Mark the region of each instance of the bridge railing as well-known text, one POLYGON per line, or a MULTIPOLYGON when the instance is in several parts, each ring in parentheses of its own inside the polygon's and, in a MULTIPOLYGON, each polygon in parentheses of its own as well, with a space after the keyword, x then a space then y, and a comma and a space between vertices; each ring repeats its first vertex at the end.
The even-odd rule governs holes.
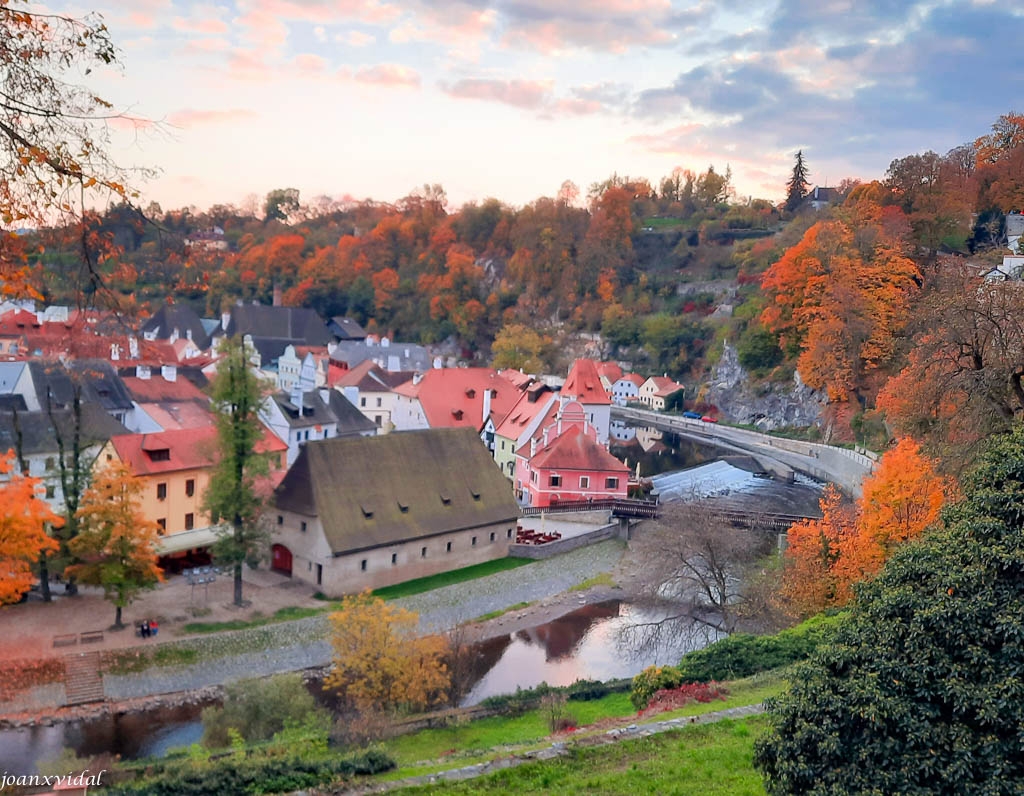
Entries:
POLYGON ((553 501, 548 507, 525 507, 520 510, 523 517, 537 516, 541 514, 576 513, 607 510, 618 516, 649 517, 657 517, 658 506, 657 501, 623 498, 621 499, 606 499, 590 501, 553 501))

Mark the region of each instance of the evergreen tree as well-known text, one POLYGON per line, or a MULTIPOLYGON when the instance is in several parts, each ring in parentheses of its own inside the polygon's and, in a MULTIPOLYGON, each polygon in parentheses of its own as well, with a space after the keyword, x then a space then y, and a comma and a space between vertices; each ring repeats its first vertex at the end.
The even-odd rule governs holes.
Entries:
POLYGON ((263 502, 256 489, 256 479, 268 471, 267 458, 256 450, 264 429, 257 416, 263 399, 261 381, 249 364, 253 350, 239 337, 225 339, 220 348, 222 356, 217 365, 217 373, 212 384, 212 397, 216 419, 220 457, 212 476, 204 501, 213 521, 224 520, 212 550, 215 560, 234 568, 234 604, 243 606, 242 563, 259 561, 264 549, 268 534, 259 524, 263 502))
POLYGON ((801 151, 796 154, 795 163, 791 177, 787 184, 787 197, 785 203, 785 209, 790 212, 794 212, 799 208, 809 191, 809 184, 807 180, 808 172, 801 151))

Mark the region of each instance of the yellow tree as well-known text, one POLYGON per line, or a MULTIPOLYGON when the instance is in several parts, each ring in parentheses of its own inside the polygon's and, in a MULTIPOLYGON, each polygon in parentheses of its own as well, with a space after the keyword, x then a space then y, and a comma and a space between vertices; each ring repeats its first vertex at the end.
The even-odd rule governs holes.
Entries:
POLYGON ((367 592, 346 597, 331 618, 334 653, 333 668, 325 680, 324 689, 334 690, 347 707, 363 712, 402 709, 416 710, 445 702, 451 678, 443 659, 448 649, 444 639, 435 636, 419 637, 415 635, 419 615, 390 605, 367 592))
POLYGON ((40 479, 20 474, 14 464, 14 454, 9 451, 5 459, 0 460, 0 474, 9 479, 0 486, 0 605, 17 601, 29 590, 33 578, 31 565, 40 559, 41 554, 57 552, 58 543, 47 535, 46 524, 60 522, 60 518, 52 511, 39 494, 40 479))
POLYGON ((114 628, 123 628, 122 611, 142 590, 152 588, 162 580, 162 572, 157 563, 158 524, 144 517, 140 507, 140 497, 143 487, 141 480, 133 476, 127 464, 108 465, 98 472, 91 487, 84 493, 77 514, 80 532, 69 544, 69 549, 79 562, 66 568, 66 574, 82 583, 103 587, 106 596, 116 607, 114 628))

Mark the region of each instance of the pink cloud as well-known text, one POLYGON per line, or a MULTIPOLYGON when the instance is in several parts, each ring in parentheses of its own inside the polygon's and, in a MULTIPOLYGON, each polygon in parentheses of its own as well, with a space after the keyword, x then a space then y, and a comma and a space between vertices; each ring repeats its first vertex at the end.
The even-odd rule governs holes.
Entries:
POLYGON ((212 18, 191 19, 182 17, 175 17, 172 23, 173 28, 181 32, 205 35, 218 35, 227 33, 229 29, 227 24, 223 20, 212 18))
POLYGON ((259 52, 237 48, 230 53, 227 62, 228 75, 234 79, 267 81, 273 77, 273 73, 259 52))
POLYGON ((347 21, 356 20, 377 24, 385 23, 394 20, 402 13, 398 7, 382 0, 248 0, 243 7, 254 12, 268 15, 278 19, 300 21, 318 25, 340 24, 347 21))
POLYGON ((188 128, 205 125, 227 124, 244 121, 250 121, 258 117, 253 110, 235 108, 237 109, 213 110, 183 109, 170 114, 167 120, 169 124, 177 127, 188 128))
POLYGON ((230 42, 226 39, 218 37, 215 38, 207 37, 191 39, 184 48, 184 52, 189 53, 211 53, 226 52, 230 50, 231 46, 230 42))
POLYGON ((370 67, 364 67, 357 70, 351 78, 357 82, 388 87, 419 87, 421 83, 421 78, 418 72, 408 67, 397 64, 380 64, 370 67))
POLYGON ((326 60, 320 56, 313 54, 303 53, 295 56, 292 60, 293 66, 299 71, 308 75, 315 74, 325 73, 327 64, 326 60))
POLYGON ((481 100, 498 102, 529 110, 540 109, 549 101, 553 86, 552 81, 505 80, 489 79, 462 79, 450 85, 442 84, 441 88, 448 95, 456 98, 481 100))
POLYGON ((353 47, 363 47, 368 46, 376 42, 375 36, 357 30, 353 30, 345 33, 336 34, 334 38, 336 42, 343 43, 353 47))
POLYGON ((121 131, 137 132, 151 129, 157 124, 151 120, 125 115, 110 118, 106 121, 110 128, 121 131))

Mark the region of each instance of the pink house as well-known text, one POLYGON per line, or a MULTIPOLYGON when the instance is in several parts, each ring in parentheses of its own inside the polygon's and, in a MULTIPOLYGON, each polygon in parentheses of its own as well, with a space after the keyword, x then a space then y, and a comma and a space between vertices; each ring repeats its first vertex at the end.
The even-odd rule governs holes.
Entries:
POLYGON ((581 411, 574 413, 564 413, 561 419, 545 429, 540 442, 535 439, 517 453, 517 494, 526 505, 544 508, 554 503, 625 498, 627 494, 629 471, 625 465, 609 453, 605 447, 597 441, 596 430, 583 419, 581 411))

